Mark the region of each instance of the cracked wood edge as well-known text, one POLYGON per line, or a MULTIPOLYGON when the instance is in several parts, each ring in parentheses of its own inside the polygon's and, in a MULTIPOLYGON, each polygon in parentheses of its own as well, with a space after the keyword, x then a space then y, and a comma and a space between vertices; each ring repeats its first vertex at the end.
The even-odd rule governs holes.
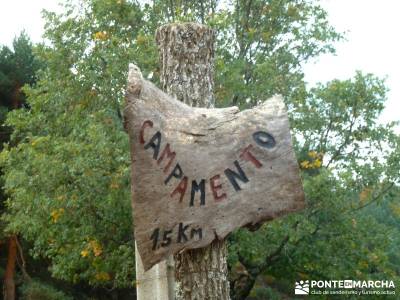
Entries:
MULTIPOLYGON (((139 69, 132 64, 130 68, 125 110, 126 128, 131 138, 132 156, 132 181, 133 203, 135 218, 135 235, 138 239, 138 246, 145 268, 148 268, 168 255, 190 249, 204 247, 216 239, 222 239, 230 232, 239 227, 247 226, 254 228, 260 223, 300 209, 304 206, 304 197, 298 172, 298 168, 291 145, 286 111, 281 97, 273 97, 258 107, 240 112, 237 107, 221 109, 192 108, 168 96, 142 77, 139 69), (231 162, 238 156, 238 152, 244 145, 241 139, 246 139, 245 132, 251 135, 251 131, 266 119, 269 129, 283 139, 281 148, 270 153, 266 157, 271 167, 284 169, 284 175, 278 172, 280 177, 274 183, 282 183, 283 192, 275 191, 274 196, 280 198, 281 202, 268 200, 269 209, 261 206, 262 212, 252 211, 247 215, 233 205, 232 202, 223 204, 221 209, 213 203, 208 211, 194 216, 195 220, 204 223, 201 225, 209 228, 204 231, 206 237, 198 241, 191 241, 181 244, 176 243, 167 248, 160 248, 152 252, 149 237, 154 226, 151 219, 157 216, 157 224, 170 228, 177 227, 176 217, 193 225, 193 220, 184 217, 191 213, 191 208, 181 206, 164 195, 167 190, 157 191, 159 184, 162 188, 163 177, 158 173, 157 165, 137 143, 138 133, 142 121, 138 118, 152 118, 160 131, 164 133, 166 142, 170 143, 185 166, 185 173, 191 159, 190 154, 185 153, 192 147, 199 147, 204 151, 217 142, 218 146, 213 148, 214 152, 219 149, 223 153, 215 154, 218 158, 211 162, 219 166, 221 175, 223 164, 232 168, 231 162), (138 169, 145 170, 151 169, 144 182, 137 176, 138 169), (151 185, 151 192, 143 190, 143 186, 152 180, 160 183, 151 185), (149 205, 159 206, 163 209, 151 214, 149 205), (215 219, 226 218, 228 224, 220 224, 215 219), (242 135, 233 142, 229 140, 236 134, 242 135), (289 195, 290 201, 285 201, 285 195, 289 195), (152 198, 162 198, 157 200, 154 204, 152 198), (231 215, 225 215, 224 210, 228 211, 231 215), (191 147, 181 146, 180 142, 191 147), (228 153, 228 157, 223 156, 228 153)), ((246 193, 247 201, 242 201, 242 197, 233 195, 230 200, 235 201, 239 208, 251 207, 252 194, 257 194, 257 202, 262 206, 264 188, 268 183, 253 184, 254 193, 246 193)), ((206 163, 196 168, 202 170, 200 177, 207 177, 206 163)), ((208 192, 207 199, 212 199, 212 195, 208 192)), ((254 177, 258 174, 247 170, 254 177)), ((197 174, 193 172, 189 175, 193 178, 197 174)), ((151 134, 145 138, 150 140, 151 134)), ((206 207, 196 207, 200 210, 206 207)), ((225 186, 230 184, 225 181, 225 186)))

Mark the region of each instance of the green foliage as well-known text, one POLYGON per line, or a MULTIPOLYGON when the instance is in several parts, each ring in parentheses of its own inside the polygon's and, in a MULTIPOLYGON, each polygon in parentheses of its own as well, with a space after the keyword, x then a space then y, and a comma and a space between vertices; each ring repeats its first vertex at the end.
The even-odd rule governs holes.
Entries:
POLYGON ((48 285, 41 283, 37 281, 31 281, 21 286, 21 299, 26 300, 71 300, 74 298, 67 296, 61 292, 48 285))
MULTIPOLYGON (((294 281, 299 279, 382 278, 385 273, 396 279, 399 275, 398 249, 389 239, 399 235, 398 192, 400 151, 399 137, 392 132, 392 125, 384 126, 378 124, 377 119, 384 106, 386 88, 384 82, 372 75, 359 73, 352 79, 321 84, 308 90, 303 79, 302 64, 322 53, 333 52, 332 43, 342 37, 328 24, 325 12, 316 1, 260 0, 235 1, 222 5, 217 1, 155 1, 143 3, 121 0, 93 0, 89 1, 66 1, 63 14, 45 13, 47 45, 39 45, 36 50, 39 59, 46 62, 46 68, 39 73, 39 82, 33 87, 24 87, 29 108, 8 113, 7 124, 13 128, 12 143, 1 153, 1 164, 5 171, 5 186, 9 197, 7 215, 3 218, 8 224, 7 231, 19 233, 33 244, 32 255, 49 259, 53 276, 75 283, 81 282, 108 288, 134 288, 134 249, 130 200, 129 151, 127 137, 122 128, 121 113, 128 63, 133 62, 140 66, 144 75, 157 83, 160 71, 158 66, 154 32, 159 25, 169 21, 198 21, 216 28, 216 94, 218 106, 237 105, 243 108, 252 106, 276 93, 283 94, 287 102, 308 205, 305 211, 264 225, 253 234, 241 229, 230 237, 230 257, 232 295, 234 299, 243 299, 249 295, 260 298, 292 294, 294 281)), ((5 58, 12 54, 3 49, 5 58)))
POLYGON ((25 84, 32 84, 36 81, 35 74, 43 64, 40 61, 36 59, 33 53, 33 47, 29 38, 24 31, 22 32, 19 37, 14 39, 12 50, 5 46, 0 47, 0 89, 1 109, 4 110, 4 108, 11 109, 20 107, 24 99, 24 95, 20 93, 20 88, 25 84))
POLYGON ((238 277, 233 280, 233 299, 242 299, 249 292, 243 287, 256 277, 264 273, 272 276, 271 284, 283 293, 291 293, 294 282, 300 279, 328 280, 332 279, 387 280, 398 280, 400 276, 397 255, 399 251, 399 244, 395 242, 399 234, 398 224, 400 217, 398 206, 400 196, 398 188, 400 169, 399 149, 400 137, 393 132, 393 124, 383 126, 377 123, 378 116, 382 112, 386 89, 383 81, 369 74, 365 75, 357 73, 354 79, 342 81, 336 80, 312 89, 303 97, 294 98, 291 115, 297 153, 303 173, 303 183, 306 196, 307 207, 304 212, 268 223, 255 233, 251 233, 246 230, 240 230, 231 237, 231 265, 245 267, 249 274, 244 283, 242 278, 238 277))
POLYGON ((13 128, 12 141, 19 144, 15 147, 6 149, 2 155, 3 165, 7 172, 6 187, 10 194, 8 205, 10 214, 4 219, 9 223, 8 231, 19 232, 26 238, 34 242, 33 254, 52 259, 51 271, 55 277, 75 282, 84 280, 93 285, 106 285, 120 287, 133 286, 134 268, 133 241, 129 191, 129 151, 127 137, 122 128, 119 108, 125 82, 127 62, 133 60, 135 48, 133 38, 140 28, 140 10, 133 4, 121 2, 120 7, 111 2, 95 1, 87 3, 77 16, 72 6, 66 5, 67 13, 62 17, 48 12, 47 36, 52 42, 51 47, 40 46, 37 54, 48 63, 47 67, 40 75, 40 79, 36 87, 23 89, 28 96, 29 110, 18 110, 9 114, 8 122, 13 128), (118 24, 110 25, 111 20, 118 20, 118 24))
POLYGON ((317 1, 266 1, 260 0, 254 1, 243 0, 235 1, 231 10, 226 10, 210 24, 215 22, 219 31, 217 47, 216 70, 216 96, 221 106, 237 105, 241 107, 253 106, 258 103, 277 93, 285 96, 289 103, 293 93, 304 86, 302 64, 310 58, 328 52, 333 52, 332 42, 342 38, 328 23, 326 19, 326 12, 318 5, 317 1))
POLYGON ((273 300, 278 300, 282 299, 280 294, 276 291, 273 289, 269 287, 255 287, 252 291, 248 298, 250 300, 262 300, 266 299, 273 300))
MULTIPOLYGON (((0 128, 0 150, 3 150, 3 144, 9 142, 11 131, 11 127, 4 125, 8 114, 12 109, 21 107, 24 103, 25 96, 20 89, 25 84, 34 84, 36 77, 35 73, 44 65, 34 56, 32 43, 26 34, 23 31, 19 36, 14 39, 12 48, 4 46, 0 46, 0 128)), ((6 196, 3 189, 4 183, 4 179, 0 178, 0 214, 3 214, 6 196)), ((5 226, 4 221, 0 219, 0 240, 2 241, 8 236, 5 232, 5 226)), ((0 169, 1 174, 4 172, 0 169)))

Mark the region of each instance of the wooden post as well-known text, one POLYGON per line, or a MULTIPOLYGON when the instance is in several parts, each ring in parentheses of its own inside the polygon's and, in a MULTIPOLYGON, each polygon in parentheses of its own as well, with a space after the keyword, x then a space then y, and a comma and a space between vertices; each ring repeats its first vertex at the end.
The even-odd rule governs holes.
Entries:
POLYGON ((144 271, 143 264, 135 242, 135 250, 136 272, 136 282, 137 300, 174 300, 174 288, 173 273, 171 277, 171 262, 172 258, 170 258, 157 264, 147 271, 144 271))
MULTIPOLYGON (((191 23, 166 25, 158 29, 156 37, 160 52, 160 60, 162 65, 161 80, 163 87, 172 97, 143 78, 139 68, 130 64, 124 114, 124 126, 129 135, 132 159, 132 202, 135 224, 135 236, 138 251, 138 285, 147 286, 146 281, 167 279, 168 268, 142 279, 141 269, 148 270, 171 255, 175 255, 176 299, 229 299, 226 256, 227 250, 224 238, 235 229, 246 226, 254 229, 261 223, 304 208, 304 198, 298 166, 292 147, 287 114, 282 97, 275 96, 249 110, 239 111, 238 107, 224 108, 213 108, 213 76, 214 32, 205 26, 191 23)), ((161 299, 157 284, 148 289, 147 299, 161 299)), ((173 299, 166 291, 164 299, 173 299)), ((168 284, 170 293, 173 285, 168 284)))
MULTIPOLYGON (((159 49, 161 69, 161 84, 164 91, 191 106, 200 107, 214 107, 213 84, 213 74, 214 42, 215 38, 213 30, 204 25, 192 23, 184 23, 182 24, 169 24, 161 27, 157 30, 156 39, 159 49)), ((224 240, 216 240, 206 248, 187 250, 174 256, 175 261, 176 289, 175 299, 216 299, 220 300, 229 299, 229 284, 226 258, 227 254, 227 248, 224 240)))

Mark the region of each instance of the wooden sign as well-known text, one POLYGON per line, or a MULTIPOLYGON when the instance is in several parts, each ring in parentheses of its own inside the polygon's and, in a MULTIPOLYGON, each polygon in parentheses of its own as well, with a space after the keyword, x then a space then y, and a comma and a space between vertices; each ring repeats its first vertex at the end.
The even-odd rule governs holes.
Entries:
POLYGON ((124 115, 126 129, 129 133, 132 159, 132 187, 133 211, 137 246, 146 270, 170 255, 186 249, 205 247, 215 239, 223 239, 227 234, 240 227, 254 225, 303 208, 304 204, 304 196, 297 162, 292 148, 287 113, 282 98, 277 96, 252 109, 240 111, 235 107, 217 109, 193 108, 168 96, 151 83, 143 79, 140 72, 135 66, 131 66, 129 76, 124 115))

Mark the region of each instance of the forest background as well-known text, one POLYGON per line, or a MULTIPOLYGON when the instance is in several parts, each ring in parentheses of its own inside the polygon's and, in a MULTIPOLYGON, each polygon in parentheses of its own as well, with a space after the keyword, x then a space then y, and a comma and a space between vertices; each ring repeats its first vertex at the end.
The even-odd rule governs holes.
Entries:
POLYGON ((133 62, 141 68, 145 76, 157 84, 159 79, 158 57, 154 39, 155 28, 167 22, 194 21, 207 24, 216 29, 215 91, 217 107, 236 105, 244 110, 277 93, 284 95, 289 112, 296 153, 301 169, 307 204, 306 210, 266 224, 254 233, 240 229, 229 237, 229 268, 232 299, 279 299, 293 296, 294 282, 301 279, 367 279, 399 281, 400 271, 400 139, 394 122, 383 123, 381 117, 389 89, 384 79, 358 70, 350 79, 337 79, 312 85, 306 83, 304 65, 320 56, 335 52, 335 45, 346 37, 330 25, 327 14, 318 1, 244 0, 230 2, 210 1, 164 1, 84 0, 63 2, 64 8, 57 13, 44 12, 46 43, 33 44, 25 33, 16 37, 12 46, 1 46, 0 54, 1 141, 3 145, 0 159, 2 172, 0 270, 5 292, 16 286, 16 296, 27 299, 133 299, 135 295, 134 252, 130 204, 129 153, 127 137, 122 128, 121 114, 128 63, 133 62))

